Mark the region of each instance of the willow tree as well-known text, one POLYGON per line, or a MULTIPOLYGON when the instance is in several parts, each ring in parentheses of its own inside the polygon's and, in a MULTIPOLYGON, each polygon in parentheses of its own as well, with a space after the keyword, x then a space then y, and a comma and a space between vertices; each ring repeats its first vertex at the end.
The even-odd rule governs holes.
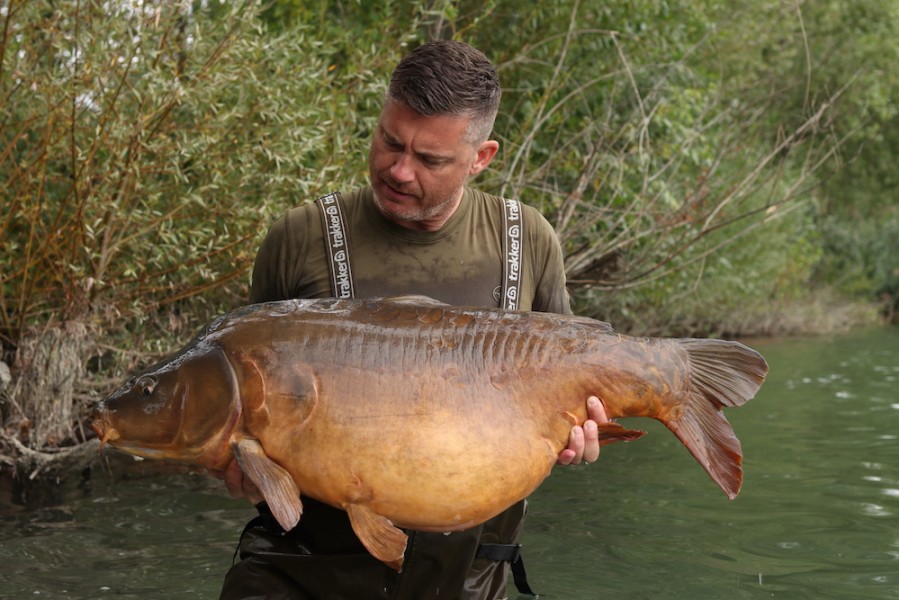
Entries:
POLYGON ((639 313, 660 313, 677 298, 708 285, 718 273, 722 297, 741 298, 749 305, 774 292, 775 282, 788 278, 802 281, 810 276, 815 259, 808 257, 811 212, 820 175, 831 173, 852 130, 833 128, 850 80, 823 87, 805 76, 818 68, 819 57, 809 53, 801 5, 785 3, 653 2, 600 3, 574 0, 535 4, 526 10, 498 0, 489 18, 480 17, 472 37, 498 60, 506 91, 503 113, 496 127, 505 141, 491 184, 503 194, 516 196, 541 207, 554 224, 565 249, 568 277, 583 310, 632 329, 650 320, 639 313), (789 68, 765 57, 775 43, 778 52, 796 57, 789 68), (809 100, 787 110, 785 99, 800 93, 809 100), (730 276, 740 260, 741 279, 730 276))
POLYGON ((253 3, 193 9, 191 4, 174 0, 131 2, 32 0, 0 3, 0 271, 0 342, 14 379, 0 399, 0 457, 27 456, 40 463, 39 450, 66 446, 85 437, 80 422, 96 392, 110 386, 98 376, 126 368, 183 340, 209 314, 244 301, 248 267, 258 242, 273 217, 302 198, 330 188, 336 172, 343 172, 342 155, 362 142, 369 121, 334 114, 335 107, 359 105, 382 92, 365 78, 374 62, 357 61, 369 70, 342 69, 337 78, 335 50, 300 27, 283 36, 272 36, 260 26, 253 3))

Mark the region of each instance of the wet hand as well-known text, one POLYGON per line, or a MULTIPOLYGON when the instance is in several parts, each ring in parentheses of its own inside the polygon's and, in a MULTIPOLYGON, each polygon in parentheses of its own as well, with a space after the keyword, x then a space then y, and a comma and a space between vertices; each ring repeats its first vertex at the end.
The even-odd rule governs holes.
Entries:
POLYGON ((602 402, 595 396, 590 396, 587 401, 587 412, 588 418, 582 426, 574 426, 570 433, 568 447, 561 452, 556 460, 558 465, 577 465, 583 463, 590 464, 598 459, 600 452, 600 447, 598 437, 598 423, 605 423, 609 421, 602 402))
POLYGON ((237 461, 233 458, 224 470, 209 470, 210 474, 224 481, 225 486, 232 497, 239 499, 245 499, 255 505, 264 500, 256 485, 247 477, 245 477, 237 461))

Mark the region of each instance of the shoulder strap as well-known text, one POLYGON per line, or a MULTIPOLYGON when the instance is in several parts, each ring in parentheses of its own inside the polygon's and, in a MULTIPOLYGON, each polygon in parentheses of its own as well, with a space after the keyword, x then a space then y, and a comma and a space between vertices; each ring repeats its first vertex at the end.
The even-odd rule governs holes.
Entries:
POLYGON ((503 288, 501 298, 501 307, 506 309, 517 310, 519 306, 520 296, 521 270, 523 244, 521 206, 519 201, 512 199, 503 199, 503 251, 504 255, 503 270, 503 288))
POLYGON ((355 298, 355 293, 353 281, 346 224, 339 194, 335 192, 319 198, 316 202, 319 208, 322 221, 324 243, 326 247, 331 278, 331 291, 335 298, 355 298))
MULTIPOLYGON (((349 249, 349 239, 346 233, 346 223, 341 205, 339 194, 335 192, 319 198, 316 202, 320 212, 331 277, 331 287, 333 295, 338 298, 353 298, 355 295, 349 249)), ((501 298, 501 307, 514 310, 519 308, 523 243, 521 206, 519 201, 512 199, 503 199, 503 288, 501 298)))

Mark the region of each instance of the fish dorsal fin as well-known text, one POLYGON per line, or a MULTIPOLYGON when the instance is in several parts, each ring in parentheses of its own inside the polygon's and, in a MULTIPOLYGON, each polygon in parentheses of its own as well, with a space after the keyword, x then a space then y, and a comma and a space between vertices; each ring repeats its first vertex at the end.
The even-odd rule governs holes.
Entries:
POLYGON ((609 323, 588 317, 577 315, 568 315, 564 318, 573 322, 593 327, 599 330, 599 333, 614 333, 614 328, 609 323))
POLYGON ((346 509, 354 531, 368 551, 375 557, 397 571, 401 572, 408 537, 402 530, 394 526, 390 520, 366 507, 358 504, 350 504, 346 509))
POLYGON ((287 471, 268 457, 259 442, 254 439, 244 439, 231 444, 232 451, 245 476, 249 477, 259 489, 266 501, 274 517, 285 531, 289 531, 297 525, 302 514, 302 505, 298 488, 287 471))
POLYGON ((381 299, 382 301, 401 305, 418 306, 446 307, 450 305, 425 295, 419 295, 409 294, 407 295, 401 295, 386 297, 381 299))

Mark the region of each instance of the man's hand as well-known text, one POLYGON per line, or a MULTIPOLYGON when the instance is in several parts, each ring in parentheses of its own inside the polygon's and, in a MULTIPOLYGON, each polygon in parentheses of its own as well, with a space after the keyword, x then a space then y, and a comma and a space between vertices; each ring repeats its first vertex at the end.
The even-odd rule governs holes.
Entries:
POLYGON ((256 485, 249 478, 245 477, 236 459, 232 459, 224 470, 209 470, 209 473, 213 476, 223 480, 228 491, 234 498, 241 499, 246 499, 255 505, 264 500, 256 485))
POLYGON ((602 403, 596 396, 592 396, 587 399, 587 408, 588 418, 582 426, 574 426, 570 434, 568 447, 559 454, 556 464, 563 465, 577 465, 583 462, 587 464, 594 462, 598 459, 600 452, 598 437, 598 423, 605 423, 609 421, 602 403))

